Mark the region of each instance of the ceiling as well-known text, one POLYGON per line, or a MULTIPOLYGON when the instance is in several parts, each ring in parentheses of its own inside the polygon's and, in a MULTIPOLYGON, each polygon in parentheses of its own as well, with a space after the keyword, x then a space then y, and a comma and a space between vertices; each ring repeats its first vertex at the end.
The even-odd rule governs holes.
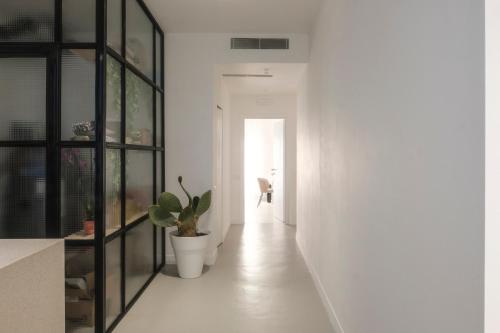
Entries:
POLYGON ((223 82, 230 94, 244 94, 257 95, 278 94, 295 93, 297 92, 300 79, 305 69, 306 64, 294 64, 290 63, 286 64, 277 63, 271 64, 238 64, 222 65, 220 68, 223 74, 255 74, 260 75, 268 73, 273 77, 223 77, 223 82))
POLYGON ((322 0, 144 0, 164 30, 168 32, 189 33, 201 32, 208 33, 254 33, 269 34, 292 33, 309 33, 322 0))

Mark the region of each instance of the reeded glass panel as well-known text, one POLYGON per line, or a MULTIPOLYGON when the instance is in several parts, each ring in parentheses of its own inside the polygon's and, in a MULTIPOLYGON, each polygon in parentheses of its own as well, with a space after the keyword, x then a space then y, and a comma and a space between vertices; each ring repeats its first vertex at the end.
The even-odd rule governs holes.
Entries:
POLYGON ((126 75, 126 144, 148 145, 152 145, 153 141, 153 88, 129 70, 127 70, 126 75))
POLYGON ((65 305, 66 327, 66 332, 77 333, 92 333, 95 325, 95 281, 94 248, 90 246, 66 246, 65 255, 65 305))
POLYGON ((156 146, 161 147, 163 146, 162 137, 163 112, 162 97, 161 93, 157 92, 156 93, 156 146))
POLYGON ((161 152, 157 152, 156 155, 156 191, 158 197, 162 192, 163 187, 162 166, 162 154, 161 152))
POLYGON ((157 268, 161 266, 162 262, 162 233, 164 233, 165 232, 163 228, 157 227, 156 228, 156 262, 157 268))
POLYGON ((114 149, 107 149, 106 152, 106 234, 110 234, 121 227, 121 169, 120 150, 114 149))
POLYGON ((63 50, 62 57, 61 89, 62 93, 61 100, 61 140, 87 141, 95 140, 95 50, 72 49, 70 50, 63 50))
POLYGON ((107 44, 118 53, 121 54, 122 42, 122 0, 107 0, 107 44))
POLYGON ((125 255, 126 279, 125 283, 126 289, 126 303, 128 304, 131 300, 152 275, 153 271, 153 245, 153 225, 147 220, 146 220, 126 233, 125 255))
POLYGON ((37 148, 18 147, 14 148, 0 148, 0 238, 44 238, 46 225, 45 215, 46 193, 46 152, 45 148, 37 148))
POLYGON ((153 202, 153 152, 149 151, 140 151, 128 150, 126 153, 126 224, 136 220, 147 213, 148 208, 153 202))
POLYGON ((93 239, 95 227, 94 205, 95 187, 95 151, 91 148, 63 148, 61 151, 61 177, 60 181, 61 201, 61 218, 63 233, 69 239, 93 239))
POLYGON ((106 321, 106 328, 108 328, 118 316, 121 312, 121 238, 118 237, 106 244, 106 321))
POLYGON ((153 25, 136 0, 126 0, 126 11, 127 15, 126 20, 126 58, 131 63, 152 80, 153 78, 153 25))
POLYGON ((62 0, 62 10, 63 38, 63 42, 95 42, 96 21, 95 17, 96 13, 95 0, 62 0))
POLYGON ((106 99, 106 142, 120 142, 121 132, 121 64, 109 55, 107 58, 107 74, 106 78, 107 82, 106 99))
POLYGON ((157 85, 161 86, 162 80, 162 56, 161 58, 162 50, 162 39, 160 34, 157 30, 155 33, 156 43, 156 54, 155 58, 156 64, 156 81, 157 85))
POLYGON ((17 0, 4 0, 0 2, 0 42, 49 42, 54 40, 54 8, 55 10, 54 0, 21 1, 17 0))
POLYGON ((47 66, 45 58, 0 58, 0 140, 12 141, 27 140, 45 140, 46 134, 46 68, 47 66))

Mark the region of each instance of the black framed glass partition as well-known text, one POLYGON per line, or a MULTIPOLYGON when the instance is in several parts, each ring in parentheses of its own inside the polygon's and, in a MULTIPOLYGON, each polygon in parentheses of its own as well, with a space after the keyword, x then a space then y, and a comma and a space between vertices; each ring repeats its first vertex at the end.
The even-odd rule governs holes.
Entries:
POLYGON ((164 41, 162 29, 141 0, 48 0, 26 1, 6 0, 0 3, 0 238, 64 238, 66 245, 66 332, 110 332, 127 312, 165 262, 165 233, 148 222, 147 209, 164 189, 164 41))

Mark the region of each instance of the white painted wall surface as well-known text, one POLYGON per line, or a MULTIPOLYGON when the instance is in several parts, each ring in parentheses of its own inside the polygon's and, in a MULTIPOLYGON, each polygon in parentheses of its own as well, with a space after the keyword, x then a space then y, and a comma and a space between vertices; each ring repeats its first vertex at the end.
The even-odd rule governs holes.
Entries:
MULTIPOLYGON (((291 50, 230 50, 230 38, 239 35, 235 34, 192 34, 172 33, 166 35, 165 43, 166 47, 165 61, 166 75, 166 118, 165 122, 166 150, 166 190, 182 195, 175 179, 180 175, 184 176, 186 185, 193 193, 200 193, 213 188, 214 183, 213 162, 213 133, 214 127, 213 116, 217 98, 216 84, 217 64, 240 63, 260 63, 287 62, 294 63, 307 62, 309 54, 309 45, 308 36, 304 34, 279 35, 279 37, 290 37, 291 50)), ((217 218, 218 214, 213 209, 200 220, 203 230, 219 230, 223 221, 217 218)), ((220 241, 219 237, 213 237, 210 246, 208 263, 214 263, 213 253, 220 241)), ((276 37, 277 35, 251 35, 258 37, 276 37)), ((167 244, 167 255, 172 254, 170 246, 167 244)))
POLYGON ((500 195, 500 150, 498 149, 500 141, 500 41, 499 37, 500 27, 500 0, 485 0, 486 6, 485 10, 486 16, 486 190, 485 259, 485 333, 495 333, 500 332, 500 207, 499 201, 500 195))
POLYGON ((297 97, 293 94, 286 94, 284 95, 269 95, 265 96, 251 95, 237 95, 231 96, 231 136, 227 138, 230 142, 230 158, 231 162, 230 171, 230 177, 225 177, 224 181, 229 182, 231 190, 230 189, 231 224, 244 224, 244 169, 243 165, 244 161, 244 118, 263 119, 285 119, 285 188, 287 189, 285 195, 285 222, 291 224, 295 224, 296 180, 296 127, 297 97))
POLYGON ((339 332, 354 333, 483 333, 484 240, 484 2, 471 0, 346 1, 342 0, 326 0, 313 35, 310 65, 299 100, 298 131, 298 241, 339 332))

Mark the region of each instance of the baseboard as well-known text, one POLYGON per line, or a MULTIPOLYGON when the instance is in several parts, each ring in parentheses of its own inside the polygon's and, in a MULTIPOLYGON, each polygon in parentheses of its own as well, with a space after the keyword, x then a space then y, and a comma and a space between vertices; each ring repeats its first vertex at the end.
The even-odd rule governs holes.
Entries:
MULTIPOLYGON (((210 253, 208 253, 205 259, 205 265, 210 266, 215 265, 218 255, 218 248, 216 248, 210 253)), ((175 255, 173 254, 167 254, 165 258, 166 264, 176 264, 175 255)))
POLYGON ((335 333, 345 333, 342 327, 331 302, 327 295, 324 287, 319 277, 314 268, 306 256, 304 251, 302 242, 299 237, 296 237, 296 242, 301 253, 305 263, 310 273, 313 280, 315 286, 318 292, 324 306, 326 310, 330 321, 335 333))

